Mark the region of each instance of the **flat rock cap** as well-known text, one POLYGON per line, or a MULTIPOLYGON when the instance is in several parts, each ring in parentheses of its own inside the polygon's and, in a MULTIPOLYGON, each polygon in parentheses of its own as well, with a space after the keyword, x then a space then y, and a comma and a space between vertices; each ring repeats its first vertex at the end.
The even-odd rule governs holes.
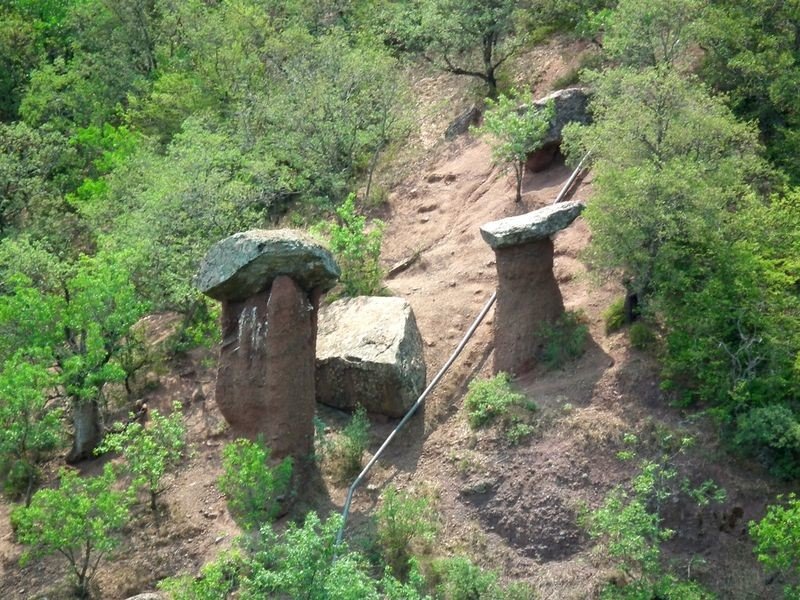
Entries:
POLYGON ((507 218, 484 224, 480 228, 483 239, 494 249, 504 248, 542 240, 567 227, 577 218, 585 207, 583 203, 576 201, 571 201, 551 205, 522 215, 507 218))
POLYGON ((266 289, 278 275, 288 275, 304 289, 309 290, 318 287, 326 292, 335 285, 340 275, 340 270, 330 252, 305 233, 289 229, 266 230, 255 229, 235 234, 218 242, 211 247, 202 261, 194 282, 201 292, 215 299, 236 301, 248 298, 266 289))

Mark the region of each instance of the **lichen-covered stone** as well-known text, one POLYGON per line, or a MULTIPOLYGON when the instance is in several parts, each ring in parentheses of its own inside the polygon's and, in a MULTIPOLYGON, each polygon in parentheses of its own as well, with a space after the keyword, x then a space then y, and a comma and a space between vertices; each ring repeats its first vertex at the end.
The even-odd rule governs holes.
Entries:
POLYGON ((542 142, 544 146, 554 143, 560 143, 562 139, 562 132, 565 125, 572 122, 587 124, 591 119, 588 109, 589 94, 586 88, 574 87, 555 91, 540 99, 535 101, 534 106, 541 108, 552 102, 554 107, 554 115, 547 134, 542 142))
POLYGON ((316 288, 326 292, 335 285, 340 275, 339 268, 330 252, 316 241, 302 232, 288 229, 268 230, 254 229, 229 236, 212 246, 203 260, 195 280, 196 287, 203 293, 218 300, 239 301, 253 296, 269 287, 274 279, 281 275, 288 275, 307 292, 316 288))
POLYGON ((521 215, 507 218, 485 224, 479 228, 483 239, 494 249, 505 248, 548 238, 555 233, 569 226, 580 214, 585 207, 583 203, 576 201, 555 204, 521 215))
POLYGON ((342 409, 352 409, 361 404, 370 412, 396 417, 404 415, 425 387, 426 375, 422 341, 412 309, 404 299, 393 297, 359 297, 336 301, 320 310, 317 346, 316 375, 316 394, 319 402, 342 409))

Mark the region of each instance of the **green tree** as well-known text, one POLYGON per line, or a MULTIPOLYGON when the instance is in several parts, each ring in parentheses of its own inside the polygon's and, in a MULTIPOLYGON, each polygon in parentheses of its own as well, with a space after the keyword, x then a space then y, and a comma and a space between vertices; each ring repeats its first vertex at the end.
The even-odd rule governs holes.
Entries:
POLYGON ((425 495, 414 495, 407 492, 401 492, 391 485, 382 495, 382 502, 376 513, 377 536, 378 542, 383 550, 383 557, 387 565, 391 567, 394 573, 403 576, 408 572, 410 559, 413 555, 414 547, 432 543, 438 533, 439 528, 430 498, 425 495))
POLYGON ((178 401, 172 405, 172 413, 168 416, 161 415, 159 411, 153 409, 149 415, 149 423, 147 427, 137 422, 130 423, 120 431, 108 434, 94 453, 121 452, 133 478, 134 487, 145 486, 150 498, 150 509, 156 512, 158 495, 163 491, 162 480, 167 471, 175 467, 182 458, 186 443, 186 429, 183 421, 182 406, 178 401))
POLYGON ((4 478, 6 490, 15 493, 22 493, 27 506, 30 501, 38 474, 37 463, 46 452, 57 448, 62 439, 61 408, 48 406, 48 392, 53 388, 56 378, 46 367, 17 352, 4 363, 0 376, 0 477, 4 478))
POLYGON ((796 100, 796 91, 800 76, 800 46, 797 42, 800 31, 800 4, 794 1, 770 0, 728 0, 711 2, 702 23, 700 42, 706 51, 703 55, 702 76, 714 88, 724 93, 734 112, 744 120, 757 120, 771 160, 792 177, 794 183, 800 179, 800 170, 795 159, 800 149, 800 114, 796 100))
POLYGON ((421 0, 406 7, 397 25, 400 37, 410 50, 418 52, 429 62, 437 67, 453 74, 474 77, 485 83, 489 97, 494 98, 497 93, 499 68, 525 44, 523 12, 517 0, 462 1, 456 0, 421 0))
POLYGON ((724 243, 724 227, 734 208, 752 193, 751 185, 759 174, 758 141, 752 128, 736 120, 725 106, 695 81, 683 78, 671 70, 653 68, 640 71, 625 69, 612 70, 596 77, 597 92, 591 106, 596 120, 589 126, 567 125, 564 138, 573 156, 581 156, 591 149, 596 191, 594 198, 584 215, 594 232, 589 256, 595 266, 619 273, 630 295, 645 302, 657 284, 654 277, 675 275, 679 260, 688 260, 701 249, 724 243))
POLYGON ((621 0, 606 19, 603 47, 610 57, 626 65, 638 67, 654 67, 660 65, 673 65, 686 58, 687 52, 697 37, 696 30, 704 4, 698 0, 621 0))
POLYGON ((270 523, 280 514, 282 505, 291 492, 292 466, 291 457, 287 457, 274 466, 270 466, 270 451, 261 440, 255 442, 240 438, 225 446, 223 450, 223 473, 219 480, 219 488, 227 498, 230 512, 239 525, 247 530, 253 530, 270 523))
MULTIPOLYGON (((795 494, 791 494, 787 497, 778 496, 778 500, 782 503, 768 506, 765 516, 758 522, 752 521, 748 524, 750 533, 756 543, 755 551, 759 561, 763 563, 766 568, 778 570, 795 581, 800 574, 800 501, 795 494)), ((795 583, 786 585, 784 589, 784 596, 788 599, 795 599, 800 597, 800 585, 795 583)))
POLYGON ((71 575, 75 580, 75 589, 79 598, 88 598, 90 593, 90 584, 101 560, 118 545, 119 541, 117 534, 128 520, 130 499, 126 492, 113 490, 116 478, 111 465, 106 465, 103 474, 95 477, 83 478, 73 471, 61 470, 60 485, 57 489, 42 489, 35 494, 29 506, 15 508, 11 517, 19 542, 31 548, 23 554, 23 562, 43 556, 59 554, 67 561, 71 575))
POLYGON ((542 107, 535 105, 532 95, 521 99, 518 93, 513 92, 507 96, 502 94, 494 101, 489 98, 481 127, 477 130, 479 134, 488 136, 492 151, 492 159, 495 164, 511 168, 515 176, 516 186, 515 202, 521 202, 522 198, 521 190, 526 160, 530 153, 540 148, 549 129, 554 115, 554 106, 552 102, 542 107))
POLYGON ((0 357, 8 357, 18 349, 24 349, 57 367, 59 384, 63 385, 70 402, 73 430, 73 445, 68 460, 75 461, 89 456, 102 438, 102 421, 100 408, 100 390, 107 381, 124 381, 125 373, 116 359, 124 345, 131 327, 143 314, 144 306, 138 298, 125 270, 108 255, 93 258, 83 257, 75 267, 74 271, 59 282, 62 286, 54 289, 37 289, 30 278, 23 275, 11 277, 11 291, 0 297, 0 330, 3 334, 0 344, 0 357))

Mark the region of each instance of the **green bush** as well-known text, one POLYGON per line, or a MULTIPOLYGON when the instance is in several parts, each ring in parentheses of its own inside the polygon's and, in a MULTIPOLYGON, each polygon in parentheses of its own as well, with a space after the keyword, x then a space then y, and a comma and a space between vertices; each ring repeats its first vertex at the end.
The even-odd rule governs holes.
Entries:
MULTIPOLYGON (((779 496, 778 501, 786 501, 779 504, 769 506, 763 519, 758 522, 750 521, 749 526, 749 531, 756 543, 755 551, 759 561, 763 563, 768 569, 775 569, 796 582, 800 576, 800 501, 793 492, 787 497, 779 496)), ((800 598, 800 586, 796 583, 785 586, 785 598, 800 598)))
POLYGON ((464 400, 469 424, 474 430, 497 420, 503 420, 508 418, 512 406, 519 405, 525 401, 525 396, 511 390, 509 374, 501 372, 492 378, 483 380, 474 380, 469 384, 467 394, 464 400))
POLYGON ((505 433, 506 440, 513 446, 519 445, 522 441, 533 433, 535 429, 532 425, 523 422, 516 418, 514 418, 505 433))
POLYGON ((782 478, 792 478, 800 474, 800 422, 795 414, 788 406, 781 404, 772 404, 751 409, 738 418, 736 432, 733 438, 735 446, 759 458, 768 465, 772 473, 782 478))
POLYGON ((588 329, 585 316, 582 312, 567 311, 553 324, 545 323, 541 329, 541 335, 543 339, 542 359, 547 367, 553 369, 562 367, 565 363, 581 356, 585 351, 588 338, 588 329))
POLYGON ((280 514, 281 508, 291 490, 292 460, 288 457, 274 467, 269 467, 270 451, 261 440, 255 442, 245 439, 237 439, 223 449, 223 474, 219 480, 220 491, 227 497, 229 510, 238 524, 246 530, 252 530, 269 523, 280 514))
POLYGON ((378 543, 383 550, 383 558, 396 574, 403 575, 408 571, 409 563, 415 545, 432 543, 438 531, 438 526, 431 499, 424 495, 414 495, 407 492, 402 492, 391 486, 383 492, 381 505, 376 513, 378 543))
POLYGON ((96 455, 108 452, 121 452, 133 479, 133 486, 137 487, 145 486, 149 495, 151 510, 155 511, 157 498, 162 491, 161 481, 168 470, 175 467, 182 458, 186 443, 186 429, 183 422, 182 405, 178 402, 174 402, 172 415, 164 416, 154 409, 150 414, 150 422, 148 428, 137 422, 130 424, 120 431, 108 434, 102 443, 95 451, 96 455))
POLYGON ((625 312, 624 308, 625 302, 624 298, 619 298, 613 302, 603 313, 603 317, 605 325, 605 333, 608 334, 618 331, 625 325, 625 312))
POLYGON ((329 449, 330 459, 334 473, 339 479, 346 479, 359 473, 362 467, 362 459, 364 452, 368 449, 369 439, 370 423, 365 409, 360 405, 355 411, 347 426, 337 435, 331 444, 329 449))
POLYGON ((159 582, 158 589, 168 593, 171 600, 222 600, 239 587, 241 571, 245 565, 245 559, 237 549, 224 553, 214 561, 203 566, 198 577, 187 575, 168 578, 159 582))
POLYGON ((631 344, 635 349, 641 350, 645 350, 652 347, 656 340, 655 334, 653 332, 648 326, 641 322, 637 322, 632 324, 629 330, 629 336, 631 344))
POLYGON ((499 583, 499 577, 496 572, 484 569, 476 565, 468 558, 464 556, 456 556, 435 560, 432 566, 436 598, 443 600, 471 600, 475 599, 498 600, 533 600, 535 593, 529 585, 522 583, 513 583, 503 588, 499 583))
POLYGON ((382 291, 383 270, 380 265, 380 255, 384 225, 381 220, 373 220, 369 231, 366 222, 366 217, 356 213, 354 193, 350 195, 335 211, 339 222, 316 227, 317 232, 328 231, 331 249, 341 269, 340 283, 345 296, 376 295, 382 291))
POLYGON ((55 554, 62 556, 68 562, 71 575, 74 579, 76 595, 80 598, 89 598, 91 582, 101 559, 117 546, 119 541, 117 534, 129 519, 130 495, 125 491, 115 491, 116 476, 111 465, 107 463, 102 474, 95 477, 82 478, 76 471, 62 470, 60 474, 60 486, 55 489, 41 489, 33 497, 29 507, 17 507, 10 516, 19 542, 28 547, 22 557, 23 564, 34 558, 55 554))

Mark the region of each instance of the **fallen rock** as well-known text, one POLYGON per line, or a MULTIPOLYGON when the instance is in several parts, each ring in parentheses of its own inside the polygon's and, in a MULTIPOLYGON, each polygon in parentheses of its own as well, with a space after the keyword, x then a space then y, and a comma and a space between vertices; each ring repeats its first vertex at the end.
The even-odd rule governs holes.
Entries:
POLYGON ((206 255, 195 278, 195 285, 203 293, 218 300, 240 301, 253 296, 265 290, 278 275, 289 275, 303 288, 307 290, 318 288, 323 291, 331 289, 337 282, 340 271, 330 252, 309 236, 301 232, 289 229, 267 230, 254 229, 229 236, 212 246, 206 255))
POLYGON ((573 122, 587 124, 592 121, 588 109, 589 94, 586 88, 574 87, 556 91, 536 101, 533 106, 541 109, 552 101, 554 106, 554 115, 551 121, 549 129, 539 149, 532 152, 528 155, 526 162, 526 171, 531 172, 538 172, 543 170, 551 164, 557 153, 561 143, 563 129, 566 124, 573 122))
POLYGON ((480 231, 483 238, 493 249, 506 248, 549 238, 553 234, 567 227, 578 217, 585 207, 583 203, 576 201, 572 201, 552 205, 521 215, 507 218, 485 224, 480 227, 480 231))
POLYGON ((128 598, 125 600, 166 600, 167 596, 159 592, 145 592, 128 598))
POLYGON ((542 108, 552 101, 554 106, 554 116, 547 134, 543 141, 544 145, 561 142, 563 129, 566 124, 573 122, 587 124, 592 121, 588 109, 589 96, 587 88, 575 87, 555 91, 548 95, 534 102, 534 106, 542 108))
POLYGON ((400 297, 358 297, 336 301, 320 310, 317 345, 316 374, 316 394, 319 402, 341 409, 353 409, 360 404, 369 412, 395 417, 403 416, 424 389, 426 382, 426 370, 423 353, 422 341, 411 306, 400 297))
POLYGON ((480 119, 480 109, 474 104, 455 118, 446 129, 444 136, 446 140, 451 140, 460 135, 467 133, 472 125, 477 125, 480 119))

